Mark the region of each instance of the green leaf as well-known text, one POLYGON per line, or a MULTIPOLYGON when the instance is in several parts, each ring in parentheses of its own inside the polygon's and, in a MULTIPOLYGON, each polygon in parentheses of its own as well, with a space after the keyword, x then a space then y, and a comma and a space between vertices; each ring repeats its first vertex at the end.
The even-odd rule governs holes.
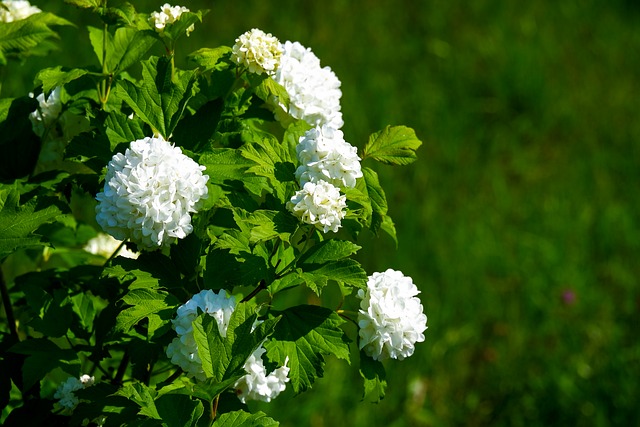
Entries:
POLYGON ((212 426, 213 427, 274 427, 279 426, 279 423, 271 418, 266 416, 266 414, 260 411, 253 414, 240 410, 221 414, 220 417, 216 419, 212 426))
POLYGON ((108 71, 116 73, 122 72, 131 66, 139 62, 157 41, 157 37, 153 31, 141 31, 128 27, 126 28, 118 28, 113 39, 113 44, 108 47, 106 60, 108 71))
POLYGON ((386 386, 387 386, 385 369, 382 363, 373 359, 366 355, 361 349, 360 354, 360 374, 364 381, 364 388, 363 399, 369 397, 372 401, 377 402, 384 398, 386 386))
POLYGON ((204 412, 204 408, 202 402, 187 395, 171 394, 166 394, 158 398, 155 403, 160 418, 163 422, 163 425, 181 427, 195 426, 197 422, 202 416, 204 412))
POLYGON ((322 377, 324 372, 324 355, 334 355, 349 362, 350 353, 348 344, 349 340, 340 327, 345 321, 334 312, 324 307, 304 305, 289 308, 281 312, 273 312, 283 317, 276 326, 272 339, 264 344, 269 359, 282 366, 288 357, 289 375, 294 391, 298 393, 311 387, 316 378, 322 377))
POLYGON ((417 159, 415 151, 419 148, 422 143, 416 136, 413 129, 403 126, 388 126, 382 130, 371 135, 364 149, 363 160, 367 158, 371 158, 386 164, 397 165, 406 165, 412 163, 417 159))
POLYGON ((255 165, 246 170, 248 173, 252 173, 258 176, 266 177, 271 184, 274 193, 283 204, 297 185, 295 178, 295 172, 297 161, 297 157, 294 145, 293 147, 285 141, 284 143, 280 143, 272 137, 265 137, 263 138, 258 138, 252 143, 246 144, 240 149, 242 156, 249 160, 253 161, 255 165))
POLYGON ((143 68, 142 72, 143 78, 142 84, 137 85, 127 80, 120 81, 117 87, 117 96, 127 103, 139 117, 155 131, 159 132, 165 139, 169 138, 185 110, 187 103, 194 93, 195 71, 188 71, 176 72, 173 78, 171 60, 165 57, 153 57, 146 61, 142 61, 143 68))
POLYGON ((73 24, 66 20, 50 13, 42 12, 23 19, 0 25, 0 52, 5 56, 9 56, 19 58, 23 58, 32 55, 46 55, 52 46, 47 40, 58 38, 57 33, 51 28, 58 26, 73 26, 73 24))
POLYGON ((196 12, 190 12, 182 13, 177 21, 167 25, 162 33, 162 36, 174 41, 186 34, 189 27, 194 24, 202 22, 203 16, 207 14, 209 10, 201 10, 196 12))
POLYGON ((9 189, 9 191, 0 192, 0 261, 8 255, 12 253, 19 248, 32 246, 43 244, 39 235, 34 232, 42 225, 56 220, 62 213, 55 201, 34 197, 22 206, 19 205, 20 193, 14 189, 9 189))
MULTIPOLYGON (((175 314, 175 311, 180 304, 177 298, 165 291, 154 289, 139 288, 129 291, 122 299, 124 304, 133 306, 123 310, 117 315, 116 322, 116 331, 127 332, 138 323, 148 317, 150 326, 153 318, 165 325, 167 330, 171 320, 175 314)), ((156 332, 155 331, 149 331, 150 337, 156 332)))
POLYGON ((301 261, 310 264, 321 264, 330 261, 336 261, 350 256, 356 253, 361 247, 349 241, 334 239, 330 239, 321 242, 311 248, 301 257, 301 261))
POLYGON ((288 93, 285 88, 270 77, 265 74, 258 75, 250 73, 247 77, 254 89, 255 94, 261 99, 266 102, 273 101, 273 98, 277 98, 275 102, 284 105, 288 111, 290 101, 288 93))
POLYGON ((133 141, 140 139, 144 139, 147 136, 144 131, 142 122, 136 118, 132 119, 128 117, 120 111, 110 111, 104 119, 104 127, 105 133, 109 141, 111 150, 115 151, 119 144, 128 144, 133 141))
POLYGON ((202 48, 188 55, 189 59, 194 62, 205 71, 214 70, 222 70, 230 66, 230 57, 232 50, 229 46, 220 46, 215 48, 202 48))
POLYGON ((124 384, 118 389, 115 395, 124 397, 138 404, 141 408, 139 414, 155 419, 162 419, 157 410, 154 400, 156 394, 156 390, 138 382, 124 384))
POLYGON ((257 210, 250 213, 240 209, 234 209, 234 218, 244 235, 248 235, 250 244, 267 241, 273 239, 278 238, 288 243, 291 235, 298 229, 298 221, 292 216, 282 211, 264 210, 257 210))
POLYGON ((228 185, 230 181, 237 181, 242 182, 246 189, 256 195, 260 195, 264 189, 268 188, 262 178, 258 178, 247 174, 247 170, 256 164, 242 156, 239 150, 227 148, 215 148, 200 157, 199 163, 207 168, 205 173, 209 176, 210 182, 220 185, 228 185))
POLYGON ((299 275, 305 282, 309 288, 313 290, 319 296, 322 290, 327 284, 330 279, 342 285, 347 285, 362 289, 366 288, 367 279, 368 277, 366 272, 358 262, 352 259, 342 259, 335 261, 329 262, 322 264, 316 264, 304 263, 300 266, 302 270, 299 275))
POLYGON ((97 8, 102 6, 102 0, 65 0, 65 3, 71 4, 78 7, 83 8, 90 8, 97 9, 97 8))
POLYGON ((203 370, 206 376, 220 382, 235 376, 243 371, 243 366, 246 360, 274 330, 279 318, 271 318, 256 326, 252 333, 257 316, 255 308, 245 302, 237 305, 231 316, 226 333, 224 337, 220 333, 216 319, 205 312, 192 322, 194 338, 198 346, 198 354, 202 362, 203 370))
POLYGON ((48 93, 57 86, 64 86, 65 84, 77 79, 89 73, 89 71, 84 69, 79 69, 63 70, 63 67, 59 66, 52 68, 46 68, 41 70, 36 76, 35 80, 37 85, 39 82, 43 87, 43 92, 48 93))
POLYGON ((364 167, 362 169, 364 180, 365 190, 369 196, 371 202, 372 214, 370 229, 375 235, 380 230, 383 224, 385 224, 385 228, 383 230, 388 232, 394 240, 396 240, 395 227, 390 227, 393 223, 390 219, 386 221, 388 206, 385 193, 381 185, 380 185, 377 173, 370 168, 364 167))
POLYGON ((80 365, 76 351, 69 349, 63 349, 51 341, 45 338, 33 338, 17 343, 8 350, 14 353, 23 354, 28 356, 25 361, 22 369, 23 379, 23 390, 28 390, 35 384, 41 380, 47 373, 56 368, 59 367, 71 375, 78 376, 80 369, 80 365))
POLYGON ((127 1, 119 5, 111 7, 103 8, 100 11, 102 20, 109 25, 117 25, 123 27, 131 27, 135 26, 137 14, 133 5, 127 1))

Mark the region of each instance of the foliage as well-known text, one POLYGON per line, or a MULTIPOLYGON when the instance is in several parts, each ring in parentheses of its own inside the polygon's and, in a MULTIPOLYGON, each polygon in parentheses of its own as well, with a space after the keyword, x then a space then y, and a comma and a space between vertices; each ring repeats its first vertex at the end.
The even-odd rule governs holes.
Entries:
MULTIPOLYGON (((379 177, 370 164, 354 188, 344 190, 348 207, 341 232, 326 234, 312 224, 297 221, 286 206, 299 187, 294 174, 297 166, 296 143, 311 125, 296 121, 282 128, 267 106, 275 98, 285 106, 289 103, 286 90, 266 76, 254 76, 230 60, 230 47, 202 48, 189 55, 191 68, 179 69, 174 58, 192 25, 199 26, 207 11, 184 12, 180 19, 160 32, 153 30, 148 14, 138 12, 130 2, 111 7, 106 1, 68 0, 70 4, 96 14, 102 27, 87 26, 88 41, 95 55, 93 66, 69 68, 53 63, 36 74, 34 95, 0 100, 0 128, 10 129, 0 140, 0 157, 9 165, 18 156, 18 163, 2 171, 0 187, 0 276, 7 323, 0 336, 0 400, 6 408, 1 420, 6 426, 66 423, 73 425, 266 426, 279 425, 271 416, 243 405, 234 398, 234 383, 245 374, 245 361, 262 345, 266 350, 266 367, 287 366, 293 394, 309 390, 324 373, 329 357, 359 364, 363 380, 362 393, 378 401, 384 396, 386 382, 383 364, 352 356, 357 339, 356 314, 342 308, 367 281, 367 272, 353 256, 360 250, 359 238, 384 231, 395 239, 396 232, 379 177), (206 168, 208 198, 191 217, 192 233, 169 248, 141 252, 136 260, 117 255, 124 244, 137 252, 136 242, 124 242, 105 256, 88 253, 84 246, 102 232, 95 221, 95 198, 105 177, 104 167, 131 142, 152 136, 166 139, 206 168), (224 289, 238 301, 225 332, 209 314, 201 313, 192 321, 194 342, 207 380, 199 383, 169 361, 165 349, 175 336, 173 320, 179 307, 202 289, 224 289), (80 404, 63 408, 55 399, 62 377, 97 376, 96 384, 74 390, 80 404), (309 296, 306 304, 288 304, 286 295, 294 290, 309 296), (321 300, 329 289, 341 295, 336 303, 321 300), (47 110, 59 93, 63 111, 47 110), (166 50, 162 57, 150 52, 160 43, 166 50), (44 129, 40 134, 29 122, 39 121, 44 129), (35 408, 39 415, 28 419, 35 408)), ((11 23, 0 23, 0 61, 23 60, 51 46, 42 42, 57 37, 52 28, 71 23, 48 12, 11 23)), ((412 128, 389 126, 373 134, 360 157, 394 165, 411 163, 420 144, 412 128)))

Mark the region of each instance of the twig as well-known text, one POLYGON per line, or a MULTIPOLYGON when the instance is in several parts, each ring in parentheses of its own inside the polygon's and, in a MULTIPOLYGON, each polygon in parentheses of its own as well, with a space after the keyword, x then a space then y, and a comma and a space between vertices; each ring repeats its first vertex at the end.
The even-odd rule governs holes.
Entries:
POLYGON ((2 295, 2 299, 11 335, 12 338, 17 342, 19 341, 19 337, 18 333, 14 314, 11 302, 3 272, 0 265, 0 290, 2 295))

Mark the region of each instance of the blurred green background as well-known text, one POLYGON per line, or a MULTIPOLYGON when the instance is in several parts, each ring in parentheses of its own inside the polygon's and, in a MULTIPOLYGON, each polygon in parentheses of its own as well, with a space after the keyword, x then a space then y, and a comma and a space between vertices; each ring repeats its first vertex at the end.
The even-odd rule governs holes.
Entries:
MULTIPOLYGON (((417 163, 404 168, 373 165, 379 172, 398 231, 399 248, 387 237, 366 240, 359 257, 369 273, 394 267, 413 277, 429 318, 426 338, 409 360, 387 362, 388 396, 377 405, 361 401, 361 382, 356 368, 330 358, 325 377, 310 391, 296 397, 289 391, 270 404, 256 405, 286 426, 640 426, 640 286, 640 4, 633 0, 468 1, 414 0, 354 0, 296 1, 221 0, 180 2, 192 10, 211 9, 203 24, 178 47, 178 65, 187 66, 183 56, 197 48, 232 44, 240 33, 257 26, 283 40, 299 41, 313 50, 342 80, 345 139, 362 148, 370 134, 391 123, 412 126, 423 143, 417 163)), ((61 1, 32 1, 40 7, 72 19, 80 28, 62 30, 61 51, 47 58, 35 58, 8 70, 2 96, 18 95, 30 90, 36 68, 59 64, 70 66, 94 63, 84 27, 95 20, 61 1)), ((133 1, 139 11, 152 12, 165 1, 133 1)))

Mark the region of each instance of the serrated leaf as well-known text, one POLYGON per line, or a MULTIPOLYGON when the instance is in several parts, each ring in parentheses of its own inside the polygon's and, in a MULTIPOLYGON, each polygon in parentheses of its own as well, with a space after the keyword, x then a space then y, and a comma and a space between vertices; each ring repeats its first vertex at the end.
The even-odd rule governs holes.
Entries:
POLYGON ((297 163, 297 158, 295 152, 295 148, 286 143, 281 143, 273 138, 265 137, 255 139, 253 143, 245 144, 240 150, 243 157, 254 162, 254 166, 247 169, 247 172, 267 178, 271 184, 272 190, 281 202, 285 202, 285 200, 296 184, 295 179, 295 166, 297 163))
POLYGON ((158 317, 168 325, 170 321, 173 317, 177 308, 180 304, 176 297, 163 290, 140 288, 129 291, 122 299, 124 304, 132 306, 123 310, 117 315, 116 322, 116 331, 127 332, 134 326, 142 320, 151 316, 158 317))
POLYGON ((47 53, 52 46, 47 40, 58 38, 57 33, 51 28, 57 26, 73 26, 73 24, 66 20, 50 13, 40 12, 29 17, 0 25, 0 52, 6 57, 24 58, 30 55, 43 55, 47 53))
POLYGON ((193 321, 193 334, 198 347, 198 354, 202 362, 202 367, 206 376, 220 382, 235 376, 243 371, 243 366, 246 360, 272 332, 280 318, 270 318, 253 328, 257 317, 254 307, 245 303, 237 305, 231 316, 225 336, 221 336, 216 319, 205 312, 193 321))
POLYGON ((123 384, 113 395, 124 397, 138 404, 141 408, 139 414, 155 419, 162 419, 159 414, 155 404, 154 399, 157 393, 156 390, 138 382, 123 384))
POLYGON ((264 344, 268 358, 282 366, 288 357, 289 375, 293 389, 297 393, 310 388, 316 378, 322 377, 324 372, 324 355, 333 355, 348 362, 350 357, 349 340, 340 327, 345 321, 334 312, 324 307, 304 305, 289 308, 281 312, 274 312, 274 314, 281 315, 282 319, 277 324, 272 338, 264 344))
POLYGON ((211 427, 274 427, 279 426, 279 423, 271 418, 266 416, 266 414, 260 411, 253 414, 241 410, 230 412, 220 415, 215 421, 211 427))
POLYGON ((283 105, 288 112, 290 101, 289 95, 285 88, 269 76, 262 74, 264 75, 249 74, 247 77, 252 85, 255 93, 259 98, 266 102, 275 102, 283 105))
POLYGON ((265 210, 257 210, 253 212, 248 212, 237 209, 234 212, 234 217, 237 223, 244 235, 248 235, 250 244, 267 241, 276 238, 288 242, 290 237, 298 228, 298 221, 292 216, 281 211, 265 210))
POLYGON ((381 227, 388 210, 388 206, 385 193, 381 185, 380 185, 378 176, 376 172, 369 168, 363 167, 362 169, 366 191, 370 198, 372 210, 372 215, 370 229, 375 235, 381 227))
POLYGON ((191 396, 175 394, 173 395, 166 394, 158 398, 155 403, 160 418, 163 422, 163 425, 181 427, 195 426, 204 413, 204 408, 202 402, 196 399, 192 399, 191 396))
POLYGON ((83 8, 91 8, 95 9, 102 6, 102 0, 65 0, 65 3, 71 4, 78 7, 83 8))
POLYGON ((188 55, 189 59, 194 62, 205 71, 214 70, 220 70, 228 68, 230 63, 229 60, 232 50, 229 46, 220 46, 215 48, 202 48, 188 55))
POLYGON ((138 117, 162 135, 165 139, 169 138, 185 110, 187 103, 194 93, 195 71, 187 71, 177 72, 172 76, 172 68, 170 59, 165 57, 153 57, 146 61, 142 61, 143 69, 142 73, 143 79, 142 84, 138 85, 126 80, 119 82, 116 95, 130 106, 138 117))
POLYGON ((65 70, 60 66, 52 68, 46 68, 41 70, 36 76, 35 81, 43 85, 43 92, 48 93, 57 86, 64 86, 65 84, 77 79, 89 73, 89 71, 84 69, 75 69, 65 70))
POLYGON ((45 338, 35 338, 19 342, 10 348, 10 351, 14 353, 23 354, 28 356, 25 361, 22 369, 23 379, 23 390, 27 390, 42 379, 47 373, 57 367, 74 376, 79 376, 80 364, 78 359, 78 355, 73 349, 63 349, 51 341, 45 338))
POLYGON ((247 174, 247 170, 256 164, 241 155, 239 150, 227 148, 215 148, 201 156, 199 160, 200 164, 206 167, 206 173, 209 177, 210 182, 221 185, 228 185, 230 181, 237 181, 242 182, 246 189, 256 195, 260 195, 264 189, 268 188, 262 178, 254 177, 247 174))
POLYGON ((364 148, 363 159, 370 158, 374 159, 383 163, 394 165, 406 165, 412 163, 417 159, 415 151, 419 148, 422 143, 416 136, 413 129, 403 126, 388 126, 382 130, 371 135, 368 142, 364 148))
POLYGON ((142 122, 136 118, 132 119, 119 111, 111 111, 104 118, 104 126, 105 134, 109 140, 111 150, 114 151, 118 145, 124 143, 128 144, 133 141, 140 139, 144 139, 147 136, 144 131, 142 122))
POLYGON ((321 294, 323 288, 327 285, 328 281, 332 280, 342 285, 347 285, 359 288, 366 288, 367 278, 367 273, 358 262, 352 259, 343 259, 335 261, 329 262, 322 264, 316 264, 304 263, 300 265, 302 272, 298 273, 300 277, 304 280, 308 287, 314 291, 317 295, 321 294))
POLYGON ((166 25, 162 34, 164 37, 174 41, 186 34, 188 30, 191 26, 201 22, 204 15, 208 14, 208 10, 200 10, 196 12, 186 12, 181 14, 178 20, 170 24, 166 25))
POLYGON ((109 72, 119 73, 138 63, 158 40, 155 33, 151 31, 142 31, 132 28, 127 27, 125 28, 118 28, 115 33, 112 44, 107 51, 107 68, 109 72))
POLYGON ((363 399, 369 397, 372 401, 377 402, 384 398, 386 386, 387 386, 385 369, 382 363, 373 359, 366 355, 361 349, 360 354, 360 367, 359 372, 364 381, 364 388, 363 399))
POLYGON ((349 241, 336 239, 330 239, 321 242, 310 248, 300 259, 303 262, 311 264, 321 264, 330 261, 336 261, 350 256, 356 253, 361 247, 349 241))
POLYGON ((34 232, 42 225, 55 220, 63 213, 54 201, 48 201, 35 197, 23 205, 19 205, 20 194, 16 189, 11 189, 5 192, 0 192, 0 261, 19 248, 32 246, 42 244, 41 237, 34 232))

